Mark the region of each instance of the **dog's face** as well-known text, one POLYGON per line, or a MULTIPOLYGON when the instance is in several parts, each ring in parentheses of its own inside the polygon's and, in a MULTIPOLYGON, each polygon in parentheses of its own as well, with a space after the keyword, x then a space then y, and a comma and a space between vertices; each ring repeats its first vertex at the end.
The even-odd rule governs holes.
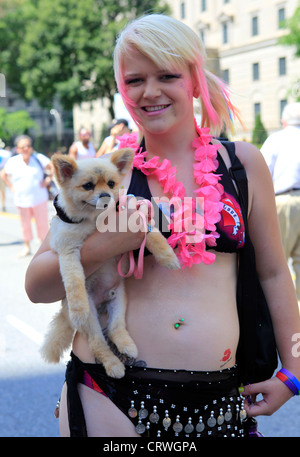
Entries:
POLYGON ((96 209, 104 209, 112 198, 116 202, 119 197, 119 191, 121 182, 125 174, 130 170, 134 156, 134 151, 129 148, 124 148, 116 151, 110 155, 104 156, 97 158, 81 160, 77 162, 69 156, 58 154, 53 154, 52 159, 55 176, 60 187, 60 191, 63 195, 67 214, 77 214, 87 215, 96 209))

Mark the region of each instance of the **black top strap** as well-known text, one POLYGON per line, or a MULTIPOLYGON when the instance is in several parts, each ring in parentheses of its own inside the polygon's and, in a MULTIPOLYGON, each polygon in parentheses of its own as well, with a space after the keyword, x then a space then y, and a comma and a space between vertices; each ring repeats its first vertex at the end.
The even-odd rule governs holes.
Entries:
POLYGON ((229 170, 229 174, 236 183, 239 191, 240 201, 242 208, 244 219, 247 222, 248 206, 248 182, 246 173, 245 169, 238 158, 235 153, 235 143, 227 141, 222 141, 222 145, 226 148, 231 162, 231 166, 229 170))

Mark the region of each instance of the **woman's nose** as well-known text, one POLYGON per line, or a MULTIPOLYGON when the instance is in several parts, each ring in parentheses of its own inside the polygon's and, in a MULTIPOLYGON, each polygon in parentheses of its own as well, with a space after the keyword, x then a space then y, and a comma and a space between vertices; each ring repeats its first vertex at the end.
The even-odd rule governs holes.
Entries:
POLYGON ((144 98, 153 98, 157 97, 161 95, 161 90, 160 86, 158 82, 153 80, 150 80, 146 82, 144 89, 144 98))

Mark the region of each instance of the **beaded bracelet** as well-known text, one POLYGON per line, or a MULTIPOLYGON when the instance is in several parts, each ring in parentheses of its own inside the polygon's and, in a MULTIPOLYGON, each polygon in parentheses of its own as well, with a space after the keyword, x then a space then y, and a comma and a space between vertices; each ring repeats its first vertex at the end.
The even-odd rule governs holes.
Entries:
POLYGON ((282 381, 293 393, 295 395, 300 395, 300 382, 287 370, 283 368, 276 373, 276 377, 282 381))

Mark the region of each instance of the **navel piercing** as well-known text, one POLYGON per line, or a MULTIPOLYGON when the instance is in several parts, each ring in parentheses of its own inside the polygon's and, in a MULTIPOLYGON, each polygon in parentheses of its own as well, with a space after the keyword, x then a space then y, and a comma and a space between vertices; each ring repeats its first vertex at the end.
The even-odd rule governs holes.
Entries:
POLYGON ((174 324, 174 328, 177 329, 182 325, 184 324, 184 319, 182 318, 179 320, 180 321, 174 324))

